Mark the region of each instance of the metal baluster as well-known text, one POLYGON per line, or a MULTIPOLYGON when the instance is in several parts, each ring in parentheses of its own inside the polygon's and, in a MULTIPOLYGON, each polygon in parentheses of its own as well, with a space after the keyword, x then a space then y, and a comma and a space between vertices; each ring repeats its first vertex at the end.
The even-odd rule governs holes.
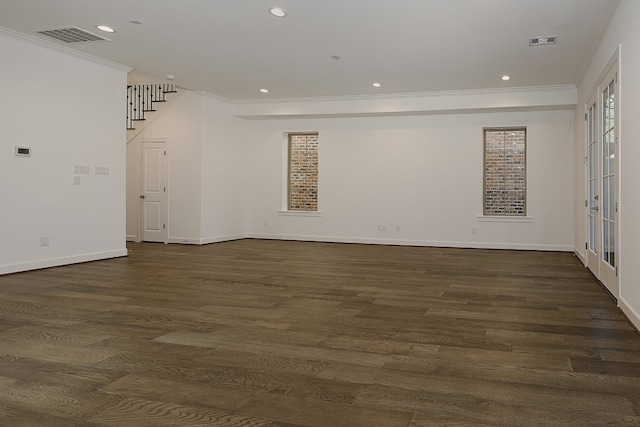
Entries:
POLYGON ((145 120, 145 111, 155 111, 155 102, 163 102, 167 100, 166 94, 176 92, 173 84, 159 84, 133 85, 127 85, 127 100, 126 123, 127 129, 134 129, 134 122, 140 120, 145 120))
POLYGON ((137 84, 135 87, 134 85, 134 120, 138 120, 139 118, 139 100, 140 102, 139 95, 139 89, 137 84))
POLYGON ((131 86, 128 85, 127 88, 127 98, 126 103, 127 101, 126 120, 126 128, 129 129, 132 127, 130 123, 130 112, 129 108, 130 102, 130 94, 131 86))

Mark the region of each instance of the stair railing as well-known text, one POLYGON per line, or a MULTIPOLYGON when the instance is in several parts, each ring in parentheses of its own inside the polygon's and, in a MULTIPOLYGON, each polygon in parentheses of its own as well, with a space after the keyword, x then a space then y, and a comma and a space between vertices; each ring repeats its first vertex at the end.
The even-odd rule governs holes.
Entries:
POLYGON ((167 102, 166 94, 177 92, 173 84, 143 84, 139 85, 127 85, 127 103, 126 126, 129 131, 135 129, 133 122, 145 120, 145 112, 155 111, 154 103, 159 102, 167 102))

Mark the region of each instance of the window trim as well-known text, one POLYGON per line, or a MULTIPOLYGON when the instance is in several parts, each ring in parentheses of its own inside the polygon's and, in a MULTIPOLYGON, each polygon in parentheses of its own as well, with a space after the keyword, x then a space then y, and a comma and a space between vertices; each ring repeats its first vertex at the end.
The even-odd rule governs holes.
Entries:
POLYGON ((529 216, 520 216, 506 215, 502 216, 490 215, 477 215, 477 222, 491 222, 514 223, 533 223, 533 217, 529 216))
POLYGON ((520 126, 490 127, 483 127, 483 181, 482 204, 482 215, 477 216, 480 222, 480 218, 486 218, 486 222, 532 222, 532 218, 528 214, 528 184, 527 163, 528 131, 527 126, 520 126), (488 131, 524 131, 524 213, 521 215, 507 214, 503 215, 495 214, 487 214, 486 205, 486 136, 488 131), (522 221, 517 219, 523 219, 522 221))
MULTIPOLYGON (((283 133, 283 148, 282 193, 282 208, 278 211, 278 215, 285 216, 298 216, 317 217, 321 215, 319 208, 319 198, 317 193, 316 195, 316 210, 290 209, 290 179, 291 157, 291 136, 317 136, 319 145, 319 131, 292 131, 283 133)), ((320 168, 318 163, 318 175, 320 168)), ((318 157, 319 155, 319 147, 318 149, 318 157)), ((317 184, 319 187, 319 179, 317 184)))
POLYGON ((292 210, 280 210, 278 211, 277 212, 278 216, 287 216, 310 217, 321 217, 323 212, 319 211, 314 211, 292 210))

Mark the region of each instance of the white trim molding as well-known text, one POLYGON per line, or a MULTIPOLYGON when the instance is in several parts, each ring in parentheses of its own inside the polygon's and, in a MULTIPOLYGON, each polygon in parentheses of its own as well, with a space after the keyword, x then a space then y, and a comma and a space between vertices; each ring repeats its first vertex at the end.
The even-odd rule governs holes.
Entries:
POLYGON ((533 217, 527 216, 491 216, 477 215, 477 222, 487 222, 510 223, 533 223, 533 217))
POLYGON ((114 62, 86 53, 46 40, 40 38, 36 36, 19 32, 0 26, 0 34, 15 39, 26 42, 45 48, 56 51, 101 65, 102 65, 122 71, 126 73, 130 72, 133 68, 114 62))
POLYGON ((318 211, 305 211, 285 210, 280 210, 277 212, 278 216, 286 216, 307 217, 320 217, 322 216, 322 212, 318 211))
POLYGON ((251 233, 246 237, 259 239, 312 241, 334 243, 350 243, 411 246, 462 248, 489 249, 521 250, 542 251, 567 252, 573 252, 573 247, 569 245, 527 244, 520 243, 484 242, 442 241, 415 240, 403 239, 384 239, 357 237, 322 236, 302 235, 290 235, 258 233, 251 233))
POLYGON ((235 234, 231 235, 215 236, 203 238, 191 238, 169 237, 166 243, 173 244, 182 244, 199 245, 203 245, 222 242, 228 241, 239 240, 247 238, 247 234, 235 234))
POLYGON ((46 259, 29 262, 15 264, 3 265, 0 266, 0 275, 22 272, 27 271, 67 265, 113 258, 123 257, 128 255, 128 250, 126 248, 118 250, 83 254, 70 256, 46 259))
POLYGON ((620 296, 618 300, 618 306, 633 325, 640 332, 640 315, 624 297, 620 296))
POLYGON ((235 100, 232 107, 234 116, 252 120, 261 120, 295 118, 368 117, 436 114, 457 114, 475 112, 556 110, 573 110, 577 104, 577 88, 573 85, 552 85, 546 86, 511 88, 499 88, 418 93, 333 97, 297 98, 274 100, 235 100))

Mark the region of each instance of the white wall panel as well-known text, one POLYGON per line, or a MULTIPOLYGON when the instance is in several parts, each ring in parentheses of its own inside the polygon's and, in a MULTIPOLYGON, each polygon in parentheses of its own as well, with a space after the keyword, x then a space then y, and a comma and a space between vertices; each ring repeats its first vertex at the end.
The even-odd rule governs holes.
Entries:
POLYGON ((0 105, 0 231, 0 273, 6 273, 101 258, 125 255, 125 150, 124 105, 126 93, 126 69, 105 64, 36 43, 0 32, 0 51, 2 55, 1 80, 5 82, 0 105), (14 145, 30 146, 32 150, 32 157, 14 157, 14 145), (74 165, 89 166, 89 174, 75 175, 80 185, 74 185, 74 165), (109 167, 109 175, 95 175, 95 167, 109 167), (49 246, 40 247, 40 237, 49 237, 49 246))
POLYGON ((560 110, 543 112, 457 114, 434 116, 249 121, 252 134, 249 150, 252 172, 249 185, 249 234, 258 237, 429 245, 572 250, 573 132, 573 111, 560 110), (527 151, 528 213, 533 221, 526 223, 478 222, 477 216, 482 214, 483 144, 482 127, 526 126, 528 131, 527 151), (320 132, 319 217, 280 216, 282 188, 282 143, 286 132, 311 130, 320 132), (378 231, 378 225, 386 225, 386 232, 378 231))

